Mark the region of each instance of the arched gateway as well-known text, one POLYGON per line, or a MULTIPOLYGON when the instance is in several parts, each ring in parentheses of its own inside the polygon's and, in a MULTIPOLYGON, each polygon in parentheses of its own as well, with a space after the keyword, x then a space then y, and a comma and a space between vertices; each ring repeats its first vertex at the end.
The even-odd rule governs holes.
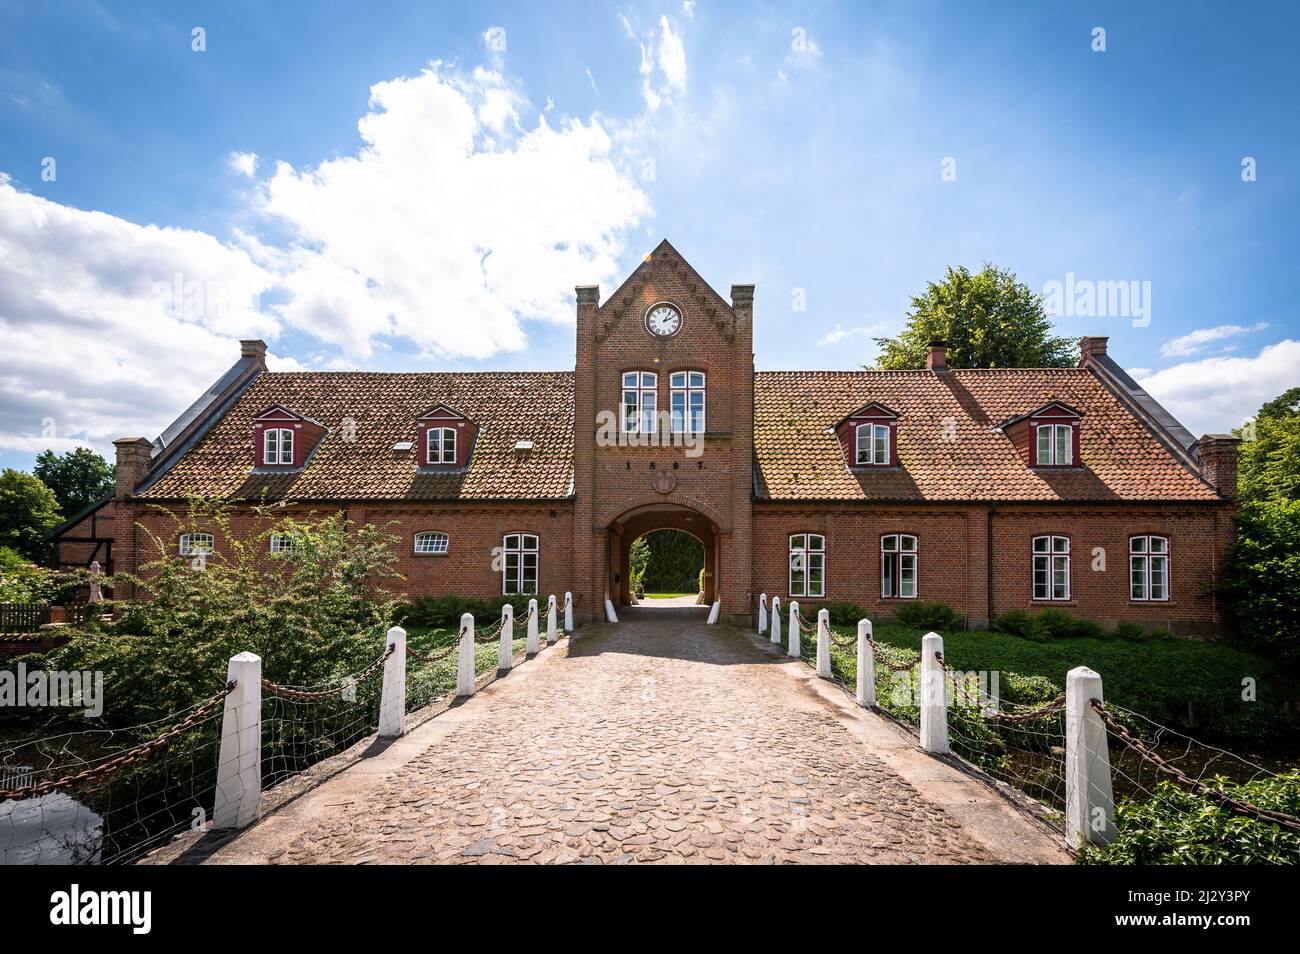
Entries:
POLYGON ((684 505, 672 503, 653 503, 635 507, 608 523, 607 548, 607 594, 618 606, 632 603, 630 555, 632 544, 646 534, 660 530, 678 530, 689 534, 700 541, 704 554, 703 594, 705 603, 712 603, 720 587, 718 558, 721 534, 719 526, 708 515, 684 505))

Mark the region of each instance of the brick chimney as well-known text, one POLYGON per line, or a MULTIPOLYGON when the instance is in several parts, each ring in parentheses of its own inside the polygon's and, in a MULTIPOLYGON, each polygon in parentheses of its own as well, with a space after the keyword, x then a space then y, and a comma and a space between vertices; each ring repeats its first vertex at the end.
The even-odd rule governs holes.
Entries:
POLYGON ((927 355, 926 364, 927 369, 938 372, 944 372, 948 370, 946 358, 946 341, 935 341, 930 343, 927 355))
POLYGON ((152 443, 144 438, 125 438, 114 441, 116 452, 115 495, 116 499, 123 499, 130 496, 147 475, 150 468, 152 443))
POLYGON ((1108 337, 1102 336, 1085 336, 1080 339, 1080 357, 1079 366, 1084 367, 1092 357, 1107 355, 1108 337))
POLYGON ((240 340, 241 352, 241 357, 254 359, 265 368, 265 359, 267 348, 266 343, 259 339, 240 340))
POLYGON ((1225 499, 1236 500, 1238 496, 1238 485, 1237 476, 1240 439, 1230 434, 1208 434, 1201 437, 1194 445, 1197 454, 1202 475, 1225 499))

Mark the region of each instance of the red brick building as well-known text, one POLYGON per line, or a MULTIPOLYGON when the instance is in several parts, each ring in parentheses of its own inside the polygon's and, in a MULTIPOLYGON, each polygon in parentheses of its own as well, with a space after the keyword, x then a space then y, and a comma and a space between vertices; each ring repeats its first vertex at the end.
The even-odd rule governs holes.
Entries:
MULTIPOLYGON (((602 304, 598 287, 577 288, 576 361, 571 373, 268 373, 262 341, 244 341, 240 360, 157 440, 117 440, 117 491, 55 532, 62 562, 132 570, 152 557, 146 530, 169 532, 153 504, 182 510, 190 494, 287 503, 296 513, 345 511, 349 521, 396 525, 406 593, 573 592, 579 619, 599 614, 603 600, 629 601, 628 553, 634 539, 657 528, 682 528, 704 543, 706 596, 737 621, 751 618, 760 592, 810 602, 852 600, 882 618, 910 599, 944 601, 978 627, 1005 610, 1055 606, 1107 621, 1130 619, 1185 632, 1213 630, 1220 613, 1211 589, 1232 531, 1236 485, 1236 439, 1214 434, 1196 440, 1106 355, 1106 338, 1083 338, 1079 368, 950 371, 937 344, 924 371, 754 373, 752 285, 735 285, 725 300, 665 241, 602 304)), ((189 548, 224 544, 200 539, 165 541, 189 548)))

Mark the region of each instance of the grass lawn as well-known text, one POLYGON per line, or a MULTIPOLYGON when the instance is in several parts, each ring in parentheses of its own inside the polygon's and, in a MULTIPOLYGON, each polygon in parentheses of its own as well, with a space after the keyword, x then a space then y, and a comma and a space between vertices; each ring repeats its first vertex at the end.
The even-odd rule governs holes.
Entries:
MULTIPOLYGON (((1138 640, 1079 638, 1039 643, 1008 634, 985 631, 944 633, 944 656, 954 668, 965 671, 980 670, 1044 677, 1063 689, 1067 670, 1083 665, 1102 675, 1106 700, 1202 738, 1252 747, 1296 753, 1295 722, 1285 714, 1300 692, 1300 683, 1265 657, 1236 645, 1170 637, 1138 640), (1243 701, 1243 680, 1254 680, 1255 701, 1243 701)), ((875 638, 879 643, 918 653, 924 631, 885 623, 875 628, 875 638)), ((835 627, 842 634, 855 634, 854 628, 835 627)))
MULTIPOLYGON (((458 654, 454 652, 436 662, 428 663, 411 658, 407 659, 407 711, 411 712, 455 691, 457 679, 458 654)), ((451 629, 411 627, 408 631, 408 646, 423 655, 431 655, 457 642, 460 631, 451 629)), ((475 643, 475 670, 477 675, 496 669, 499 656, 499 640, 494 638, 491 642, 475 643)), ((526 647, 527 628, 521 621, 516 621, 514 629, 513 652, 518 653, 526 647)), ((539 646, 544 646, 546 641, 545 625, 539 630, 539 646)))

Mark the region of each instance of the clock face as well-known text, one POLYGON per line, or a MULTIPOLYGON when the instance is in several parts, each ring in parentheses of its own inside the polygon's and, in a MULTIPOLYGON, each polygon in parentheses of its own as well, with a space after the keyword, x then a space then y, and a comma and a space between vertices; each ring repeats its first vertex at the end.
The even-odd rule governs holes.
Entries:
POLYGON ((660 303, 652 306, 647 313, 645 321, 647 330, 656 337, 667 338, 676 334, 682 328, 682 317, 680 311, 673 305, 666 303, 660 303))

